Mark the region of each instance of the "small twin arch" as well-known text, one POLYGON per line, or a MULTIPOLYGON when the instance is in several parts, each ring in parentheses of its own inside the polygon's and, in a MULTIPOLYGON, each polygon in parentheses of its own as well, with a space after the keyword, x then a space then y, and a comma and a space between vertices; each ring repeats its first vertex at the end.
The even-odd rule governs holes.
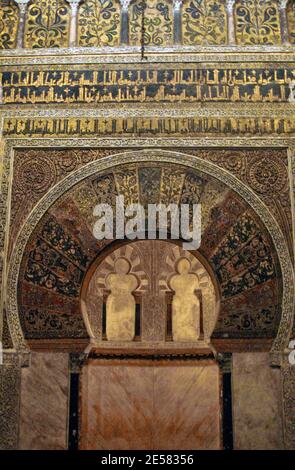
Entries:
MULTIPOLYGON (((105 334, 102 329, 102 337, 111 341, 133 341, 136 329, 136 308, 138 305, 140 317, 149 318, 149 328, 155 323, 166 329, 171 318, 171 334, 174 341, 183 342, 203 340, 208 342, 214 329, 218 315, 219 307, 219 295, 217 282, 212 280, 212 276, 199 258, 192 254, 184 251, 181 246, 170 241, 158 240, 127 241, 122 245, 117 243, 113 245, 112 251, 94 261, 94 265, 83 284, 81 298, 81 307, 85 324, 89 335, 95 341, 100 341, 100 335, 94 332, 101 331, 100 325, 106 325, 105 334), (154 320, 154 308, 149 301, 151 294, 157 306, 157 320, 154 320), (149 253, 148 257, 157 257, 157 261, 153 268, 146 258, 146 253, 149 253), (105 315, 104 320, 100 316, 105 315)), ((144 321, 143 335, 146 335, 146 321, 144 321)))
POLYGON ((223 0, 219 1, 213 0, 96 0, 31 0, 27 2, 16 0, 0 0, 0 49, 16 48, 20 14, 25 7, 24 37, 21 44, 26 48, 50 48, 75 46, 86 47, 111 47, 123 45, 140 46, 143 39, 146 46, 170 46, 174 44, 193 45, 199 46, 235 44, 246 45, 274 45, 286 42, 295 43, 295 0, 284 1, 272 0, 223 0), (71 43, 70 32, 75 28, 75 44, 71 43), (144 6, 144 36, 142 36, 142 14, 144 6), (280 4, 286 8, 280 8, 280 4))

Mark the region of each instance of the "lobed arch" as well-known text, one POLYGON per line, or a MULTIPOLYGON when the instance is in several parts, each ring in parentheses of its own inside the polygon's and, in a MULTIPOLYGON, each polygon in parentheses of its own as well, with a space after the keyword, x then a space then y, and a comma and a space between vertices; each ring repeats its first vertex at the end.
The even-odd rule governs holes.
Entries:
POLYGON ((77 27, 78 45, 84 47, 89 47, 118 46, 121 42, 121 26, 122 21, 121 14, 122 6, 119 0, 106 0, 104 3, 99 0, 83 0, 79 5, 78 10, 77 27))
POLYGON ((255 212, 266 228, 273 242, 278 258, 282 275, 283 287, 282 313, 278 332, 273 344, 272 349, 274 360, 279 361, 278 355, 283 352, 288 343, 289 335, 292 327, 294 292, 294 275, 292 263, 284 237, 276 221, 267 208, 255 194, 248 187, 227 171, 219 168, 215 164, 184 153, 157 149, 159 150, 149 150, 127 151, 89 163, 66 178, 51 189, 40 201, 33 210, 19 233, 9 268, 7 284, 8 295, 7 316, 10 330, 14 345, 18 349, 26 349, 27 347, 20 324, 18 309, 18 300, 17 296, 20 265, 27 244, 38 223, 51 206, 55 202, 64 194, 78 183, 95 174, 126 164, 140 162, 147 163, 158 162, 170 164, 177 164, 188 168, 195 169, 215 178, 238 194, 255 212))

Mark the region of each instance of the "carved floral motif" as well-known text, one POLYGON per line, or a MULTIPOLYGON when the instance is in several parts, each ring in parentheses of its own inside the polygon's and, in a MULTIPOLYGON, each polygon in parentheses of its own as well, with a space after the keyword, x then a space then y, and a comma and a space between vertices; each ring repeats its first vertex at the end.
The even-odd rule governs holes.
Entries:
POLYGON ((213 0, 185 0, 182 6, 182 24, 183 44, 196 45, 217 45, 226 44, 227 40, 227 24, 226 1, 224 0, 219 1, 213 0))
POLYGON ((26 16, 24 44, 26 48, 49 48, 68 47, 69 38, 70 6, 63 0, 33 0, 29 5, 26 16))
POLYGON ((16 47, 17 31, 18 30, 19 14, 17 5, 11 0, 1 0, 0 3, 0 49, 11 49, 16 47))
POLYGON ((117 46, 120 42, 121 12, 121 5, 118 0, 108 0, 104 1, 100 0, 87 0, 80 5, 78 17, 78 41, 80 46, 94 46, 98 47, 105 46, 117 46))

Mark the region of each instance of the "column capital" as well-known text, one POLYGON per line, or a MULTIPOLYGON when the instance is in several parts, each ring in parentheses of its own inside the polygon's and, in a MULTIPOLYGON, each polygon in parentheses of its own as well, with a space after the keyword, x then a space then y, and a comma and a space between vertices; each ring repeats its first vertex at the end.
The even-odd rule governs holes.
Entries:
POLYGON ((69 362, 70 373, 74 373, 78 374, 81 373, 83 366, 86 362, 88 357, 88 354, 84 353, 70 353, 69 362))
POLYGON ((183 2, 181 1, 183 0, 174 0, 173 2, 173 6, 175 10, 180 10, 181 7, 183 2))
POLYGON ((228 10, 232 11, 235 4, 236 0, 227 0, 226 5, 228 10))
POLYGON ((76 9, 81 2, 81 0, 68 0, 68 2, 73 9, 73 7, 75 8, 76 6, 76 9))
POLYGON ((220 370, 222 373, 223 374, 227 373, 231 373, 232 369, 232 353, 217 353, 216 359, 219 365, 220 369, 220 370))
POLYGON ((68 0, 68 2, 71 8, 72 12, 72 14, 76 14, 78 10, 78 7, 81 2, 81 0, 68 0))
POLYGON ((123 9, 127 10, 130 4, 131 0, 120 0, 120 2, 122 6, 123 9))
POLYGON ((15 1, 18 5, 21 12, 21 13, 25 12, 27 6, 30 0, 15 0, 15 1))
POLYGON ((284 9, 286 9, 287 5, 289 0, 278 0, 278 4, 279 8, 284 9))

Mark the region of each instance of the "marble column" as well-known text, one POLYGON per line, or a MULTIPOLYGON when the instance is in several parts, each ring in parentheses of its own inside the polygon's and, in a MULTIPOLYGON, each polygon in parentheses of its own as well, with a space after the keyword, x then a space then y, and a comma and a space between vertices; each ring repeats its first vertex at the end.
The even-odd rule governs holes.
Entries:
POLYGON ((69 2, 71 9, 71 14, 70 31, 69 46, 72 47, 76 47, 77 45, 77 16, 80 0, 69 0, 69 2))
POLYGON ((222 432, 223 450, 233 450, 233 432, 232 409, 232 353, 218 353, 217 360, 219 365, 219 369, 221 373, 222 383, 222 432))
POLYGON ((286 7, 287 9, 288 0, 279 0, 278 7, 279 5, 280 18, 281 36, 282 40, 282 44, 289 44, 288 25, 286 7))
POLYGON ((173 16, 174 36, 174 44, 181 44, 182 42, 182 29, 181 16, 182 0, 174 0, 173 9, 173 16))
POLYGON ((130 0, 120 0, 122 6, 121 13, 121 32, 120 41, 122 45, 127 45, 129 42, 129 14, 128 7, 129 9, 130 0))
POLYGON ((15 0, 19 7, 19 24, 17 38, 17 48, 23 48, 24 46, 24 37, 25 21, 27 8, 29 1, 30 0, 15 0))
POLYGON ((228 20, 227 18, 228 24, 228 39, 229 45, 233 45, 236 43, 235 34, 235 27, 234 14, 234 10, 235 0, 227 0, 227 10, 228 20))

